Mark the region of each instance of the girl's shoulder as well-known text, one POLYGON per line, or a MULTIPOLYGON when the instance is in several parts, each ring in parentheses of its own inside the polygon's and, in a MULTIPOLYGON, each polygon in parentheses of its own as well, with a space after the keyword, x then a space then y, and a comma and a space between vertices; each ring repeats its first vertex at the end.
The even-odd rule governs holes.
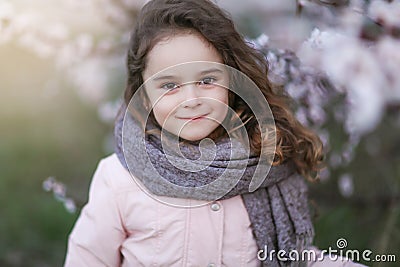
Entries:
POLYGON ((120 193, 123 191, 127 191, 138 190, 140 189, 135 181, 135 179, 128 170, 124 168, 120 161, 115 153, 107 156, 101 159, 98 163, 95 176, 99 176, 103 181, 106 184, 116 193, 120 193))

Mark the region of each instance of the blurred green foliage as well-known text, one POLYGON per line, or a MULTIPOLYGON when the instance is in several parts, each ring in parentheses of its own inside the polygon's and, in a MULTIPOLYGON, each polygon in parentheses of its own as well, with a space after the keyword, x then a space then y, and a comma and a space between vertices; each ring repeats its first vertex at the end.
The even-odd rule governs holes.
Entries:
POLYGON ((62 84, 60 88, 48 88, 47 82, 59 74, 54 71, 52 62, 39 59, 27 52, 12 46, 0 47, 0 86, 1 90, 0 107, 0 123, 1 127, 0 150, 0 266, 62 266, 66 248, 67 236, 77 218, 77 214, 70 214, 53 196, 42 189, 42 182, 49 176, 54 176, 69 187, 67 193, 80 203, 86 202, 89 182, 99 159, 105 155, 102 145, 105 136, 111 129, 98 120, 95 107, 81 102, 75 91, 68 87, 68 83, 62 84))
MULTIPOLYGON (((400 106, 389 106, 386 111, 379 125, 371 132, 362 137, 358 145, 352 150, 353 158, 350 162, 334 167, 330 166, 330 179, 310 186, 310 195, 316 211, 315 221, 316 233, 315 244, 321 248, 331 247, 336 250, 336 241, 340 238, 345 238, 347 242, 346 250, 355 249, 359 250, 361 255, 362 251, 367 249, 373 252, 371 258, 378 254, 394 254, 397 262, 363 262, 360 255, 360 262, 370 266, 398 266, 400 251, 400 142, 399 134, 400 126, 400 106), (351 195, 343 196, 339 189, 339 180, 342 175, 351 175, 353 191, 351 195)), ((346 149, 348 139, 340 125, 331 118, 326 126, 331 134, 330 142, 331 148, 329 155, 346 149)), ((327 158, 327 164, 331 163, 327 158)))

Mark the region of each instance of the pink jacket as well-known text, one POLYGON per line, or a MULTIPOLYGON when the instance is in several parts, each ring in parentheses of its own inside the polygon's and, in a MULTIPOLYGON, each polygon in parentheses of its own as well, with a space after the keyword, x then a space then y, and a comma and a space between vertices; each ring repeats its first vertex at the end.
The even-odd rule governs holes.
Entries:
MULTIPOLYGON (((93 178, 89 193, 89 201, 84 207, 69 237, 67 254, 64 267, 71 267, 164 266, 232 266, 237 267, 244 266, 249 267, 262 265, 257 258, 258 249, 253 237, 247 212, 240 196, 235 197, 194 208, 181 208, 169 206, 154 199, 140 189, 128 172, 120 163, 116 155, 112 154, 100 161, 93 178)), ((333 262, 323 261, 312 266, 342 266, 339 262, 333 262)))
POLYGON ((83 209, 69 237, 68 250, 64 267, 132 266, 260 266, 257 256, 258 249, 252 234, 249 219, 241 197, 239 196, 196 208, 181 208, 169 206, 153 199, 140 189, 128 172, 121 164, 116 155, 113 154, 100 161, 91 184, 89 194, 89 201, 83 209))

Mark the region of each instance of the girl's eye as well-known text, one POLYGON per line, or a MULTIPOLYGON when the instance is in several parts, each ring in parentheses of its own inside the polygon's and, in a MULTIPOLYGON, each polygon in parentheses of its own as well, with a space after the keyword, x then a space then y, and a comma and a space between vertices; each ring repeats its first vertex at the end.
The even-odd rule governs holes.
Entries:
POLYGON ((165 84, 164 83, 161 87, 162 89, 169 90, 173 90, 180 87, 178 86, 180 85, 175 84, 177 83, 170 82, 165 84))
POLYGON ((207 77, 205 78, 200 81, 199 82, 200 85, 211 85, 215 83, 216 81, 216 79, 212 77, 207 77))

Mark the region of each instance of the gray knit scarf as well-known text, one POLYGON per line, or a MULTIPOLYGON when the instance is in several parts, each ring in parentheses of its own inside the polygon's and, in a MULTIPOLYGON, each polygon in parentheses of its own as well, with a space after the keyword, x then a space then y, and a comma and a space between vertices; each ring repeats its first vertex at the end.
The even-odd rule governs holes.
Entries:
MULTIPOLYGON (((139 123, 128 111, 125 116, 126 105, 123 105, 116 119, 115 128, 115 151, 122 165, 131 172, 134 177, 139 179, 146 189, 155 195, 179 198, 202 200, 210 200, 216 196, 220 196, 218 200, 229 198, 237 195, 241 195, 250 219, 254 236, 259 249, 276 250, 271 259, 265 251, 259 255, 264 258, 262 266, 303 266, 307 263, 303 261, 279 260, 276 256, 278 251, 283 250, 287 253, 293 250, 297 250, 299 254, 312 243, 314 232, 309 212, 307 196, 307 187, 303 177, 296 172, 294 164, 291 160, 279 165, 271 167, 264 181, 256 191, 249 193, 249 186, 258 162, 258 157, 253 155, 241 158, 242 154, 241 147, 234 143, 228 138, 217 141, 215 145, 205 145, 198 142, 189 142, 179 147, 182 154, 172 153, 166 153, 159 136, 151 134, 144 134, 144 130, 139 123), (223 183, 216 179, 225 173, 229 177, 237 177, 230 186, 231 190, 227 193, 221 196, 217 189, 223 186, 226 193, 226 178, 223 183), (198 171, 185 170, 185 166, 177 166, 177 162, 187 162, 187 158, 198 167, 198 171), (202 159, 202 155, 207 154, 207 147, 213 147, 213 161, 202 159), (207 188, 209 193, 197 190, 197 188, 214 183, 214 187, 207 188), (151 172, 152 169, 157 171, 163 179, 151 172), (148 153, 150 161, 146 159, 143 153, 148 153), (175 190, 173 186, 180 186, 182 190, 175 190)), ((148 120, 146 126, 146 130, 156 127, 148 120)), ((292 257, 296 256, 291 252, 292 257)))

